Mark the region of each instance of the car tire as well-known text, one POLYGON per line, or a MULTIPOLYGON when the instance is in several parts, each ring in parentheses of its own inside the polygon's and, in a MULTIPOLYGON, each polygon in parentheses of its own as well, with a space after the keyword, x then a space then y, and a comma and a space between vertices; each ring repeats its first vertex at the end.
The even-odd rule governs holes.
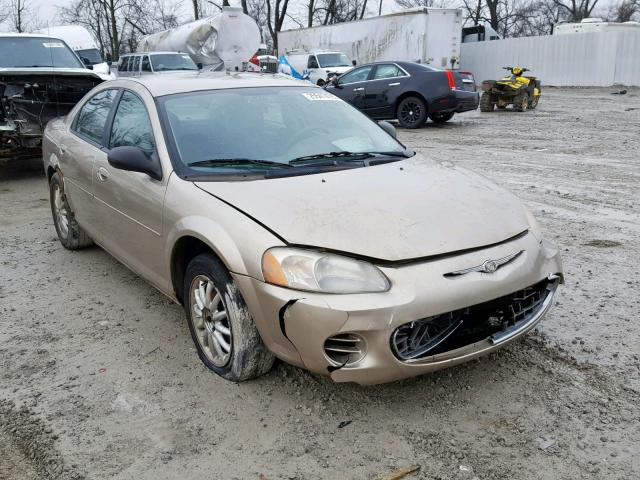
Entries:
POLYGON ((326 84, 325 80, 319 79, 316 84, 320 87, 324 87, 326 84))
POLYGON ((538 96, 534 96, 531 100, 529 104, 529 109, 532 110, 536 109, 537 106, 539 102, 539 94, 538 96))
POLYGON ((442 124, 448 122, 454 116, 454 112, 448 112, 446 113, 440 113, 430 114, 429 117, 434 123, 442 124))
POLYGON ((50 198, 50 203, 54 224, 58 238, 63 247, 69 250, 78 250, 92 245, 93 241, 78 223, 73 212, 70 207, 67 200, 64 189, 64 183, 60 173, 56 172, 52 176, 49 182, 50 198))
POLYGON ((514 98, 513 105, 514 110, 519 112, 523 112, 527 110, 529 106, 529 98, 528 93, 524 92, 520 94, 519 94, 514 98))
POLYGON ((231 381, 240 382, 261 376, 272 368, 275 358, 265 346, 239 290, 228 271, 219 259, 209 252, 197 256, 190 262, 186 270, 183 289, 184 306, 190 331, 200 359, 208 368, 220 376, 231 381))
POLYGON ((413 129, 421 127, 427 121, 427 108, 424 102, 421 98, 413 96, 409 96, 400 101, 396 110, 396 115, 400 125, 405 128, 413 129))
POLYGON ((480 102, 480 111, 483 112, 491 112, 494 110, 495 104, 493 101, 492 96, 489 92, 485 92, 481 95, 480 102))

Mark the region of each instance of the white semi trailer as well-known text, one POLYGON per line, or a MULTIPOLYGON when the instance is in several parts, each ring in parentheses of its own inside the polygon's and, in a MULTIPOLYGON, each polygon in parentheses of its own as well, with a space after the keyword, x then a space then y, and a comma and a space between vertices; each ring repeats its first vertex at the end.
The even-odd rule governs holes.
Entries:
POLYGON ((433 8, 414 8, 394 13, 355 21, 323 26, 283 31, 278 33, 278 54, 283 55, 293 51, 308 52, 321 50, 342 52, 359 64, 387 60, 419 62, 442 68, 457 68, 459 64, 461 37, 463 18, 461 9, 433 8))

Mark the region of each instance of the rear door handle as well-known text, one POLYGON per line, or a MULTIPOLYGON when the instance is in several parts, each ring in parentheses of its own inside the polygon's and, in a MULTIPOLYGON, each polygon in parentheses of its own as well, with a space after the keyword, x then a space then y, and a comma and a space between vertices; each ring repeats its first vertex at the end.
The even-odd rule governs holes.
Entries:
POLYGON ((103 167, 99 167, 96 174, 98 181, 104 182, 107 181, 110 176, 109 172, 103 167))
POLYGON ((63 144, 62 144, 59 146, 60 152, 62 155, 66 154, 67 150, 67 146, 63 144))
POLYGON ((396 82, 388 84, 390 86, 396 86, 400 85, 400 82, 396 82))
POLYGON ((354 88, 354 90, 352 91, 357 92, 366 90, 362 87, 360 88, 354 88))

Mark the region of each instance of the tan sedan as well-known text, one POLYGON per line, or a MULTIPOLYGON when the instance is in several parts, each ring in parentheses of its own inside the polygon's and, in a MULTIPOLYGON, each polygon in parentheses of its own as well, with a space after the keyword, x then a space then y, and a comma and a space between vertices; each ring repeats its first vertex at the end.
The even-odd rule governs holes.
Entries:
POLYGON ((557 248, 544 239, 535 220, 515 197, 477 174, 452 165, 437 163, 410 151, 397 141, 392 125, 375 123, 341 100, 305 82, 255 74, 187 74, 171 77, 114 80, 97 86, 64 118, 49 122, 42 145, 56 230, 63 245, 72 250, 96 243, 165 294, 184 305, 189 327, 200 357, 207 367, 228 380, 242 381, 268 372, 275 357, 342 382, 379 383, 425 373, 478 357, 504 345, 531 329, 548 311, 563 273, 557 248))

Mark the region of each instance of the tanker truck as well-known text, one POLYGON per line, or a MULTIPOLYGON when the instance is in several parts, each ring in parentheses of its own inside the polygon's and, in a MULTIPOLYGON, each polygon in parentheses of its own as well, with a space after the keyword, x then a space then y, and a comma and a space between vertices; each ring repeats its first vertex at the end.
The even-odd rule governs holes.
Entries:
POLYGON ((142 38, 138 48, 138 52, 169 51, 187 53, 200 68, 210 71, 221 70, 241 71, 246 70, 249 62, 260 46, 260 34, 258 26, 252 18, 242 12, 242 8, 228 7, 223 7, 222 11, 213 16, 184 24, 175 28, 148 35, 142 38))

